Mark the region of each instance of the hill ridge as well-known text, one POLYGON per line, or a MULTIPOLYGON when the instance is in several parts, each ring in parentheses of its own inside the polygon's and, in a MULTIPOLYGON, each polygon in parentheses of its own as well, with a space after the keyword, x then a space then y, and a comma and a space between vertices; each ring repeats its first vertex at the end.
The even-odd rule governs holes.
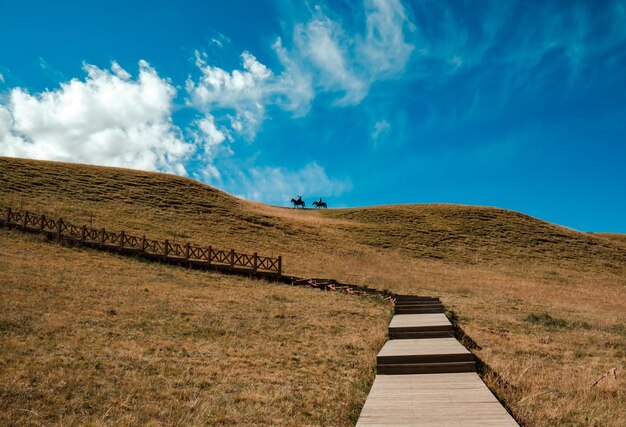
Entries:
POLYGON ((120 214, 109 213, 99 220, 117 228, 130 228, 129 232, 161 221, 162 236, 179 237, 176 224, 182 221, 194 224, 182 238, 203 237, 209 234, 202 225, 212 228, 217 237, 217 244, 227 244, 230 239, 246 235, 242 250, 255 250, 264 243, 254 235, 265 232, 277 244, 257 249, 274 251, 295 250, 295 246, 323 245, 324 240, 345 240, 366 250, 385 251, 394 250, 411 259, 426 259, 465 263, 508 263, 512 260, 539 262, 545 259, 562 263, 600 264, 607 268, 618 269, 626 260, 626 240, 573 230, 510 209, 454 204, 410 204, 300 211, 243 200, 189 178, 166 174, 107 167, 6 158, 0 158, 0 168, 5 184, 0 201, 6 205, 19 206, 25 203, 33 210, 56 210, 60 216, 70 212, 84 222, 94 209, 90 206, 106 206, 120 214))

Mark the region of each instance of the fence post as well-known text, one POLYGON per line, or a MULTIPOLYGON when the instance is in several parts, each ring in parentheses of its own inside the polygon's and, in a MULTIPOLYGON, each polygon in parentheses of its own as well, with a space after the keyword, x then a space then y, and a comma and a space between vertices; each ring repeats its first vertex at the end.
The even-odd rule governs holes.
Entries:
POLYGON ((40 231, 43 232, 45 228, 46 222, 46 220, 45 215, 42 214, 41 216, 40 231))
POLYGON ((258 255, 255 251, 253 258, 253 272, 256 273, 258 268, 258 255))
POLYGON ((164 242, 164 256, 166 260, 168 255, 169 249, 169 242, 170 241, 166 240, 164 242))
POLYGON ((281 276, 282 274, 282 256, 278 256, 278 276, 281 276))
POLYGON ((123 248, 124 246, 124 241, 125 235, 124 231, 121 231, 119 236, 120 244, 120 248, 123 248))
POLYGON ((212 246, 208 246, 207 261, 209 267, 211 266, 212 250, 212 246))
POLYGON ((104 246, 105 240, 105 228, 102 228, 101 231, 101 233, 100 246, 104 246))
POLYGON ((189 261, 190 245, 189 241, 185 246, 185 260, 188 261, 189 261))
POLYGON ((141 252, 144 252, 145 251, 146 243, 146 239, 144 234, 142 237, 141 250, 141 252))
POLYGON ((11 226, 10 225, 10 220, 12 215, 12 211, 11 208, 7 208, 6 219, 7 227, 11 226))
POLYGON ((81 235, 81 243, 85 244, 86 232, 86 225, 84 225, 82 226, 81 235))
POLYGON ((61 236, 63 223, 63 219, 61 217, 57 222, 57 241, 60 242, 61 240, 61 236))
POLYGON ((28 219, 29 214, 28 211, 26 211, 24 212, 23 225, 22 223, 23 230, 25 230, 27 225, 28 219))
POLYGON ((234 249, 231 249, 230 256, 230 264, 231 268, 233 268, 235 263, 235 253, 234 249))

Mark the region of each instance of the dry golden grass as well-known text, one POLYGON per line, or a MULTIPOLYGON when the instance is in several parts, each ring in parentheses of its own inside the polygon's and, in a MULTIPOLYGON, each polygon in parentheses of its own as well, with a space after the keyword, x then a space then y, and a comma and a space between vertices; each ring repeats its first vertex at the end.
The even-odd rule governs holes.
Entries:
POLYGON ((268 255, 283 255, 285 272, 304 276, 329 277, 399 292, 441 296, 446 305, 458 318, 459 325, 482 347, 474 352, 500 375, 501 379, 485 378, 500 397, 504 398, 520 421, 528 425, 626 425, 626 382, 624 370, 626 366, 626 239, 619 235, 583 233, 550 224, 522 214, 499 209, 449 205, 410 205, 316 211, 274 207, 240 200, 188 179, 166 175, 116 169, 0 158, 0 173, 6 186, 0 194, 0 204, 66 218, 75 223, 89 223, 92 214, 94 225, 153 237, 185 240, 268 255), (615 367, 617 375, 609 375, 594 386, 590 384, 615 367))
POLYGON ((357 417, 372 382, 374 357, 385 339, 384 330, 390 315, 390 307, 377 298, 368 299, 318 291, 143 262, 95 251, 60 247, 14 231, 0 231, 0 425, 166 424, 171 425, 351 425, 357 417))

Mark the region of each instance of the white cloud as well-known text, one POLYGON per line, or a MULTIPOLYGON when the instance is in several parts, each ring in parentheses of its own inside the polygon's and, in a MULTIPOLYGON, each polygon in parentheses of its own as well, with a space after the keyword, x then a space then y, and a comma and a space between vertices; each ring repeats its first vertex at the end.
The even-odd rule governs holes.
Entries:
POLYGON ((204 164, 196 174, 196 178, 209 183, 220 179, 221 175, 214 163, 217 157, 221 154, 228 156, 232 154, 231 149, 224 143, 233 139, 228 131, 222 127, 218 127, 213 116, 208 114, 194 122, 196 131, 192 131, 198 146, 202 146, 202 150, 199 154, 199 158, 204 164))
POLYGON ((235 70, 228 72, 218 67, 208 65, 200 53, 196 51, 196 65, 203 74, 196 83, 190 77, 186 83, 186 89, 190 97, 190 104, 202 110, 207 114, 211 114, 216 110, 225 109, 235 111, 236 115, 234 130, 250 138, 255 136, 265 116, 265 107, 267 97, 272 95, 271 82, 274 78, 273 72, 247 51, 241 54, 243 70, 235 70))
POLYGON ((122 80, 130 80, 131 76, 128 72, 121 67, 117 62, 113 61, 112 64, 111 69, 115 75, 121 79, 122 80))
POLYGON ((347 32, 340 23, 329 18, 319 6, 315 8, 314 14, 307 22, 294 25, 289 49, 279 37, 272 46, 282 67, 281 74, 275 73, 249 52, 242 52, 242 68, 229 71, 207 63, 207 55, 196 52, 196 64, 202 75, 196 80, 190 78, 185 82, 190 104, 219 119, 226 118, 230 123, 230 132, 253 140, 266 118, 268 106, 276 106, 297 116, 303 116, 309 111, 311 103, 318 93, 329 93, 335 96, 335 105, 356 105, 367 95, 372 84, 377 81, 394 78, 403 72, 414 47, 405 41, 405 30, 414 30, 400 1, 365 0, 365 32, 347 32))
POLYGON ((201 119, 197 123, 198 127, 204 136, 205 146, 205 150, 209 150, 212 147, 218 146, 224 142, 227 136, 224 130, 218 129, 214 121, 214 116, 208 115, 201 119))
POLYGON ((88 75, 84 81, 76 79, 61 84, 59 89, 32 94, 20 88, 11 89, 6 105, 0 105, 0 154, 7 156, 75 162, 186 174, 184 163, 195 149, 193 144, 185 142, 178 127, 173 124, 171 119, 172 101, 177 92, 168 80, 160 78, 155 70, 145 61, 139 61, 139 76, 135 80, 116 63, 112 63, 111 72, 85 63, 84 68, 88 75))
POLYGON ((324 168, 313 161, 300 170, 293 171, 277 167, 270 167, 243 169, 238 169, 237 173, 232 176, 226 186, 233 192, 244 198, 273 204, 286 205, 293 196, 301 195, 305 198, 330 197, 341 195, 352 188, 351 181, 344 179, 335 179, 328 176, 324 168))
POLYGON ((207 64, 206 56, 196 51, 196 65, 202 73, 201 77, 196 81, 190 78, 186 81, 186 89, 189 96, 189 104, 201 110, 206 114, 217 115, 220 110, 230 122, 231 131, 253 140, 265 119, 267 105, 276 105, 299 116, 308 111, 310 101, 313 97, 312 89, 305 73, 285 55, 279 39, 273 46, 285 69, 283 73, 277 76, 249 52, 242 52, 242 69, 229 71, 207 64))
POLYGON ((5 81, 5 79, 2 73, 0 73, 0 83, 4 83, 5 81))
POLYGON ((267 90, 265 83, 274 75, 271 71, 248 52, 242 52, 242 60, 243 70, 234 70, 230 73, 218 67, 208 65, 200 53, 196 51, 196 66, 202 71, 202 76, 196 84, 189 78, 187 82, 187 90, 191 96, 192 103, 204 107, 235 108, 241 105, 257 105, 267 90))

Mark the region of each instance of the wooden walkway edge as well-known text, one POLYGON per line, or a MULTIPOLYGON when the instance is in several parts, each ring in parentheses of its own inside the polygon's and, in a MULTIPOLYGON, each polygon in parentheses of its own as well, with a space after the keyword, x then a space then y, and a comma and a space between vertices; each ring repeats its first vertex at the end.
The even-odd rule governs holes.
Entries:
POLYGON ((486 386, 476 372, 474 356, 455 339, 452 325, 443 313, 443 307, 438 299, 427 297, 398 296, 396 300, 396 313, 389 326, 390 339, 383 347, 377 357, 377 375, 358 420, 357 427, 390 426, 518 426, 516 422, 486 386))

